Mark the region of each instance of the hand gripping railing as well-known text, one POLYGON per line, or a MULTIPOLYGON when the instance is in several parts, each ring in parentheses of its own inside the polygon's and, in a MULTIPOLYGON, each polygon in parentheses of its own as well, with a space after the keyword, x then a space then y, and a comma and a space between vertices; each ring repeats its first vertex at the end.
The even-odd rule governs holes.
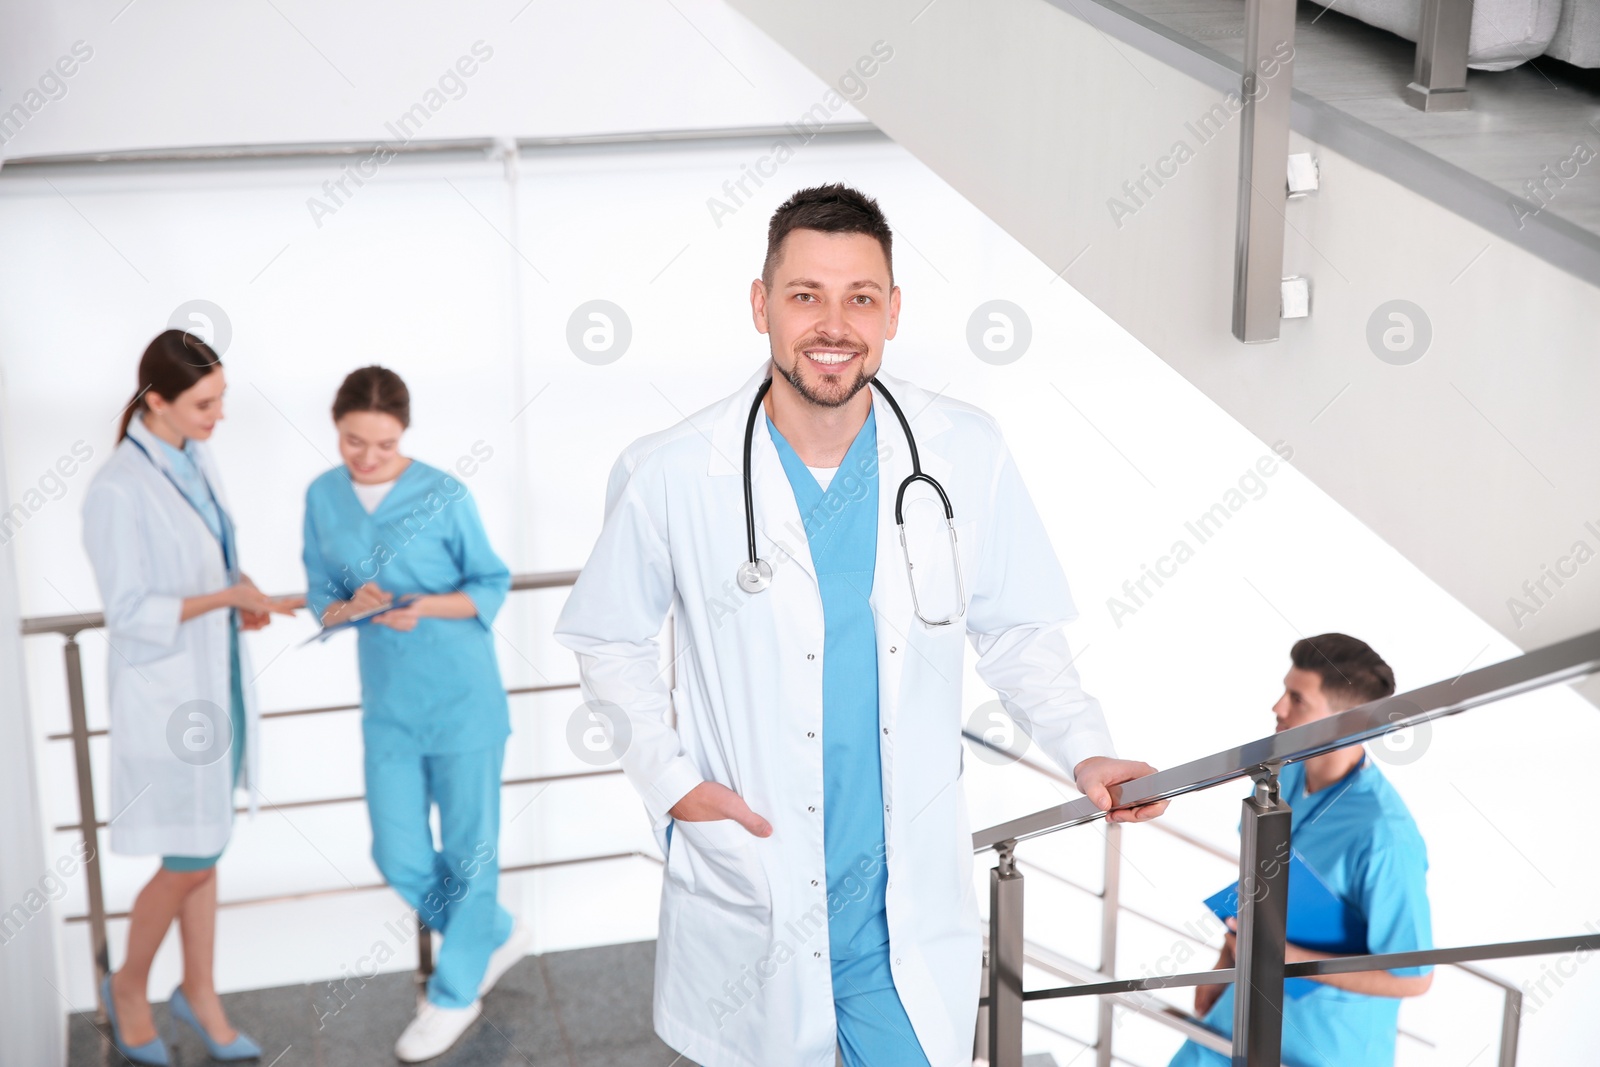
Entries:
MULTIPOLYGON (((1023 880, 1014 852, 1019 842, 1094 821, 1106 815, 1085 797, 974 832, 975 851, 995 850, 998 859, 990 877, 989 950, 986 958, 983 1033, 989 1067, 1021 1067, 1023 1004, 1028 1001, 1081 996, 1101 996, 1172 987, 1233 984, 1243 992, 1235 998, 1232 1060, 1242 1067, 1279 1067, 1284 979, 1600 949, 1600 934, 1410 952, 1342 957, 1295 964, 1285 964, 1287 880, 1291 810, 1277 790, 1282 766, 1494 702, 1600 671, 1600 631, 1594 631, 1457 677, 1359 707, 1114 787, 1113 808, 1126 808, 1168 799, 1247 777, 1256 781, 1252 795, 1243 801, 1236 964, 1235 968, 1024 991, 1023 880)), ((1499 1063, 1505 1067, 1515 1062, 1516 1042, 1510 998, 1499 1063)))

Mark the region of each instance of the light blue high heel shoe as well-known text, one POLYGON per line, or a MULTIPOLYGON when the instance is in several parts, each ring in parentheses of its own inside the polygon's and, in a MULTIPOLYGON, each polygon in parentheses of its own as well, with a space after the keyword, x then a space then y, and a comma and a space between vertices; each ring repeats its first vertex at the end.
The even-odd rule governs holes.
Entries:
POLYGON ((227 1062, 260 1058, 262 1051, 258 1044, 242 1032, 238 1032, 234 1040, 225 1045, 218 1044, 209 1034, 195 1015, 180 986, 174 989, 169 1000, 169 1010, 173 1016, 189 1025, 201 1036, 212 1059, 227 1062))
POLYGON ((129 1046, 122 1039, 116 1016, 111 989, 111 972, 102 979, 101 990, 102 1002, 105 1006, 112 1033, 113 1042, 118 1051, 129 1060, 144 1067, 169 1067, 169 1059, 166 1047, 159 1034, 151 1041, 138 1046, 129 1046))

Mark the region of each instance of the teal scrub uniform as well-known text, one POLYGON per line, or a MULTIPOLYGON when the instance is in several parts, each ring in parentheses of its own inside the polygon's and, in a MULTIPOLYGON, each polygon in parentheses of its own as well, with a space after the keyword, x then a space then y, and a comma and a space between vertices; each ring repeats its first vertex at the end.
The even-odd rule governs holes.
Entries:
MULTIPOLYGON (((214 536, 223 544, 225 561, 235 559, 231 524, 224 525, 224 517, 189 449, 187 438, 182 449, 175 448, 166 442, 155 438, 170 462, 175 481, 183 495, 202 517, 214 536)), ((238 648, 239 632, 237 612, 229 608, 230 658, 230 753, 233 782, 237 783, 245 744, 246 728, 242 679, 238 648)), ((213 868, 220 858, 220 853, 206 857, 162 856, 162 868, 174 872, 193 872, 213 868)))
POLYGON ((333 600, 348 599, 369 580, 394 595, 466 592, 478 613, 467 619, 422 618, 413 631, 401 632, 369 622, 358 623, 367 801, 373 836, 372 856, 384 878, 443 940, 427 990, 428 1000, 441 1007, 462 1008, 473 1004, 492 952, 509 938, 515 920, 497 901, 500 785, 505 741, 510 733, 508 704, 495 653, 492 622, 510 589, 510 572, 491 547, 467 487, 449 474, 413 459, 371 515, 355 495, 348 469, 341 466, 318 477, 307 490, 304 541, 309 605, 319 618, 333 600), (438 805, 441 847, 435 850, 429 820, 430 805, 438 805))
POLYGON ((796 497, 820 587, 825 622, 823 688, 824 827, 832 981, 841 1058, 846 1067, 927 1067, 928 1063, 892 982, 886 904, 887 867, 879 728, 878 673, 874 616, 870 601, 875 571, 879 499, 875 419, 870 413, 825 491, 769 418, 766 423, 796 497))
MULTIPOLYGON (((1399 795, 1370 759, 1365 759, 1350 775, 1310 796, 1306 795, 1304 764, 1291 764, 1280 775, 1281 794, 1292 807, 1291 842, 1310 868, 1366 918, 1368 952, 1378 954, 1432 949, 1430 909, 1425 887, 1426 851, 1421 834, 1399 795)), ((1282 1062, 1288 1067, 1394 1067, 1400 1000, 1355 993, 1318 982, 1314 990, 1298 998, 1285 998, 1283 1008, 1282 1062)), ((1183 1045, 1168 1067, 1228 1067, 1229 1058, 1190 1042, 1183 1045)), ((1206 1027, 1231 1038, 1235 999, 1231 984, 1203 1020, 1206 1027)), ((1429 966, 1393 969, 1398 977, 1428 974, 1429 966)))

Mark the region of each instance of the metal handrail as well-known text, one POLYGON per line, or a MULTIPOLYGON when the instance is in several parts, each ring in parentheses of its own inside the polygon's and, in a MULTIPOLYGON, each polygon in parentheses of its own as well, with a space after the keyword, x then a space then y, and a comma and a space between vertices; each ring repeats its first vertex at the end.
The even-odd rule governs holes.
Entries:
MULTIPOLYGON (((22 619, 21 632, 23 637, 54 633, 71 637, 84 630, 102 628, 105 624, 103 612, 90 612, 28 618, 22 619)), ((530 572, 513 575, 510 591, 514 592, 565 587, 574 585, 580 572, 576 570, 530 572)))
MULTIPOLYGON (((106 928, 107 920, 126 917, 126 913, 106 912, 98 835, 107 824, 96 816, 89 738, 109 735, 108 729, 89 729, 78 633, 106 625, 103 612, 25 618, 20 623, 23 637, 56 634, 65 638, 63 645, 71 725, 69 732, 47 735, 47 740, 72 742, 79 806, 79 821, 55 826, 56 831, 80 831, 85 847, 84 873, 89 907, 85 913, 69 916, 65 921, 89 924, 98 1014, 104 1022, 106 1005, 98 1003, 101 980, 110 970, 106 928)), ((382 886, 348 886, 219 902, 218 907, 234 907, 285 902, 374 890, 382 886)), ((516 592, 569 587, 577 581, 578 570, 514 574, 509 591, 516 592)), ((655 860, 649 853, 634 851, 565 858, 503 868, 503 874, 639 857, 655 860)), ((621 774, 620 769, 613 768, 502 780, 502 787, 553 783, 621 774)), ((268 711, 260 716, 263 720, 357 710, 359 703, 268 711)), ((323 797, 271 805, 274 809, 319 807, 364 800, 364 793, 351 796, 323 797)), ((578 688, 575 682, 537 686, 507 687, 507 696, 578 688)), ((422 936, 419 940, 419 978, 431 971, 431 939, 422 936)), ((419 932, 426 931, 419 918, 419 932)))
MULTIPOLYGON (((996 850, 998 861, 991 873, 989 929, 977 1052, 985 1052, 992 1067, 1020 1067, 1023 1003, 1036 1000, 1133 993, 1174 986, 1236 984, 1244 989, 1235 1002, 1233 1062, 1250 1067, 1276 1065, 1281 1051, 1283 979, 1600 949, 1599 934, 1388 954, 1345 956, 1297 964, 1285 963, 1290 809, 1279 793, 1278 774, 1282 767, 1486 704, 1600 671, 1600 631, 1593 631, 1454 678, 1366 705, 1114 787, 1113 809, 1153 803, 1247 777, 1255 780, 1255 793, 1243 802, 1237 966, 1182 975, 1113 980, 1040 990, 1023 990, 1022 969, 1026 956, 1022 925, 1023 879, 1014 850, 1019 842, 1106 817, 1087 797, 974 832, 974 851, 996 850)), ((1499 1065, 1509 1067, 1516 1062, 1522 993, 1515 985, 1473 967, 1464 969, 1503 988, 1504 996, 1499 1065)), ((1098 1064, 1110 1063, 1106 1001, 1102 1001, 1098 1064)), ((1108 839, 1106 912, 1115 912, 1113 845, 1108 839)), ((1101 943, 1115 945, 1114 915, 1102 916, 1114 929, 1101 943)))
MULTIPOLYGON (((1264 767, 1297 762, 1490 703, 1600 671, 1600 629, 1440 682, 1367 704, 1113 787, 1115 809, 1163 801, 1251 776, 1264 767)), ((978 852, 1091 822, 1106 815, 1086 797, 974 832, 974 849, 978 852)))
MULTIPOLYGON (((1102 925, 1114 931, 1125 914, 1216 951, 1217 947, 1200 940, 1192 930, 1182 929, 1142 910, 1123 903, 1114 883, 1099 892, 1035 861, 1017 857, 1016 864, 1102 902, 1102 925)), ((1145 1002, 1133 994, 1107 994, 1106 1001, 1175 1031, 1215 1051, 1228 1053, 1232 1045, 1205 1027, 1188 1011, 1157 1001, 1145 1002)), ((1024 956, 1028 965, 1076 982, 1111 981, 1111 960, 1102 961, 1103 971, 1091 968, 1036 942, 1024 940, 1024 956)), ((1076 788, 1072 780, 1058 769, 964 729, 962 737, 1049 779, 1076 788)), ((1237 867, 1238 855, 1168 824, 1158 821, 1139 824, 1144 829, 1155 831, 1237 867)), ((1463 962, 1450 965, 1472 976, 1520 996, 1520 987, 1498 976, 1463 962)), ((1109 1019, 1099 1027, 1093 1046, 1100 1054, 1100 1063, 1118 1059, 1110 1047, 1113 1028, 1109 1019)), ((1118 865, 1115 840, 1108 836, 1105 861, 1108 870, 1118 865)), ((1400 1036, 1431 1045, 1423 1036, 1400 1028, 1400 1036)), ((1510 1013, 1502 1027, 1515 1027, 1516 1015, 1510 1013)))

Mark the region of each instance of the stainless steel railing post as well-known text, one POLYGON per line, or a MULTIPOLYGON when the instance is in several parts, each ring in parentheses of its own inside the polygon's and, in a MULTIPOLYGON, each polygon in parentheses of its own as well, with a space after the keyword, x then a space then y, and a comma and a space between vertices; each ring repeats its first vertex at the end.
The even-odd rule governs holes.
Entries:
POLYGON ((1404 88, 1404 99, 1415 108, 1429 112, 1456 111, 1470 109, 1470 97, 1466 82, 1473 5, 1472 0, 1423 0, 1417 40, 1413 81, 1404 88))
MULTIPOLYGON (((1106 825, 1104 867, 1101 900, 1100 972, 1108 975, 1116 973, 1118 925, 1120 906, 1121 843, 1122 825, 1107 821, 1106 825)), ((1110 998, 1099 998, 1097 1005, 1096 1067, 1111 1067, 1113 1059, 1113 1035, 1115 1002, 1110 998)))
POLYGON ((103 882, 98 845, 98 821, 95 803, 80 648, 74 631, 65 636, 64 656, 79 807, 79 827, 85 849, 84 859, 92 958, 95 970, 94 983, 98 1019, 105 1021, 106 1005, 99 1003, 101 981, 110 969, 107 937, 103 882))
POLYGON ((1277 765, 1268 765, 1255 772, 1256 791, 1242 802, 1242 838, 1236 959, 1233 1064, 1237 1067, 1279 1067, 1281 1052, 1291 811, 1280 795, 1277 765))
POLYGON ((990 930, 988 960, 988 1067, 1022 1067, 1022 1055, 1024 939, 1023 934, 1024 878, 1015 866, 1013 841, 997 846, 997 862, 990 876, 990 930))
POLYGON ((1238 179, 1236 252, 1232 330, 1237 339, 1248 344, 1278 340, 1282 311, 1284 234, 1296 0, 1246 0, 1246 32, 1240 120, 1240 158, 1238 179))
POLYGON ((1520 1024, 1523 996, 1521 990, 1508 986, 1504 991, 1504 1002, 1498 1067, 1516 1067, 1518 1051, 1520 1024))

